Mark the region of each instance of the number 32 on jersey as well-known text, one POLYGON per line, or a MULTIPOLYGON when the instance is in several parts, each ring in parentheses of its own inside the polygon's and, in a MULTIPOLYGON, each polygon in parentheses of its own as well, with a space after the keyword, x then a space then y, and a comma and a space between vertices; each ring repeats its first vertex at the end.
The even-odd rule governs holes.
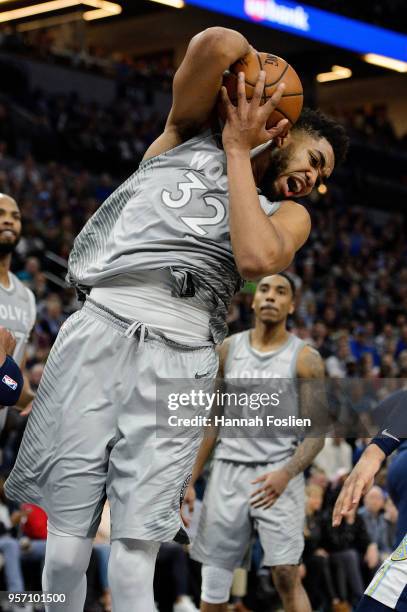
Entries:
MULTIPOLYGON (((169 190, 163 190, 161 194, 162 201, 164 205, 170 208, 175 209, 181 208, 188 205, 192 198, 194 191, 203 191, 207 190, 207 186, 191 171, 187 171, 185 174, 186 181, 177 184, 177 194, 173 196, 169 190)), ((209 213, 215 208, 215 215, 201 216, 180 216, 181 220, 195 233, 201 236, 205 236, 208 233, 203 226, 211 226, 216 225, 222 222, 226 215, 225 205, 217 198, 213 196, 203 196, 203 200, 209 213)))

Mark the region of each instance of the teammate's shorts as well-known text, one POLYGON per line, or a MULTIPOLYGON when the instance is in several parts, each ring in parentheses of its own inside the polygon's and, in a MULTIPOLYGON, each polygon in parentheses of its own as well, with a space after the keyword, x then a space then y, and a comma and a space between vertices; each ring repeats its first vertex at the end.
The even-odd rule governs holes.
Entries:
MULTIPOLYGON (((365 596, 370 598, 379 602, 390 609, 400 612, 407 612, 407 534, 397 548, 384 562, 375 575, 365 592, 365 596)), ((369 600, 364 596, 360 605, 356 610, 367 610, 369 600)), ((371 604, 369 609, 375 610, 371 604)))
POLYGON ((244 464, 215 459, 204 497, 197 535, 193 543, 191 554, 192 558, 205 564, 232 570, 238 567, 249 568, 254 530, 258 532, 264 554, 263 566, 297 565, 300 561, 304 545, 304 479, 302 474, 292 479, 283 493, 270 509, 256 509, 250 506, 250 496, 261 484, 251 484, 257 477, 281 467, 287 462, 268 464, 244 464))
POLYGON ((144 343, 139 335, 128 337, 124 334, 138 327, 87 300, 82 309, 71 316, 63 326, 50 353, 26 428, 15 466, 5 485, 6 496, 18 502, 32 502, 44 508, 50 522, 58 529, 69 534, 86 537, 95 536, 107 493, 111 511, 112 539, 127 538, 171 542, 181 529, 180 501, 200 443, 200 432, 193 438, 172 435, 157 437, 156 416, 156 389, 167 379, 216 378, 218 358, 212 345, 194 348, 167 341, 148 330, 144 343))

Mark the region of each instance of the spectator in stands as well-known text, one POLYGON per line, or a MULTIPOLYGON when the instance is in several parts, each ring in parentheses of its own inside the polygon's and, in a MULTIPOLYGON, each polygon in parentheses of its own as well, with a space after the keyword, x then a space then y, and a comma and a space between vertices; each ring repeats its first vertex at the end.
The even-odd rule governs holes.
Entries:
POLYGON ((8 506, 4 494, 4 480, 2 477, 0 480, 0 553, 3 555, 5 564, 4 568, 6 587, 7 591, 12 593, 25 591, 24 582, 21 565, 21 555, 19 543, 11 534, 13 525, 11 519, 8 506))
POLYGON ((371 542, 376 543, 381 559, 384 560, 393 549, 393 542, 389 540, 389 535, 386 522, 384 515, 385 499, 384 493, 380 487, 374 485, 364 497, 364 506, 358 511, 363 520, 371 542))
POLYGON ((324 493, 323 487, 313 484, 309 484, 306 488, 306 514, 304 535, 305 541, 303 556, 303 562, 306 569, 304 581, 304 586, 309 596, 313 610, 322 606, 327 607, 334 612, 338 612, 341 610, 340 601, 336 591, 331 571, 329 556, 328 552, 322 547, 323 519, 322 509, 324 493))
POLYGON ((325 446, 324 447, 314 460, 314 465, 324 470, 329 480, 333 481, 341 469, 348 474, 352 469, 352 449, 348 443, 341 437, 328 437, 325 442, 325 446))
POLYGON ((379 560, 379 556, 376 544, 371 542, 363 521, 361 517, 357 515, 355 510, 348 514, 339 528, 333 528, 331 524, 331 513, 326 513, 322 533, 322 545, 329 554, 336 588, 341 601, 352 605, 358 601, 364 592, 364 584, 362 576, 360 563, 363 558, 370 570, 377 567, 379 560))

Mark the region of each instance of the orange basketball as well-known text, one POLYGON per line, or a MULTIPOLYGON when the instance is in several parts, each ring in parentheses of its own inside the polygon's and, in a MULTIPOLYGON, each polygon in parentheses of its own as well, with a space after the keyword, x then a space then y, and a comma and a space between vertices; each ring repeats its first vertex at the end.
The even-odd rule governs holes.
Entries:
MULTIPOLYGON (((224 76, 223 83, 226 87, 229 97, 233 103, 237 106, 237 76, 239 72, 245 72, 246 97, 251 100, 260 70, 264 70, 266 75, 263 99, 264 104, 274 93, 279 83, 285 82, 286 88, 277 108, 271 114, 267 122, 267 129, 271 128, 283 118, 287 118, 290 122, 290 127, 296 122, 301 112, 303 104, 303 90, 301 82, 296 72, 287 61, 275 55, 263 52, 252 51, 243 58, 232 65, 229 70, 224 76)), ((224 120, 223 109, 221 115, 224 120)))

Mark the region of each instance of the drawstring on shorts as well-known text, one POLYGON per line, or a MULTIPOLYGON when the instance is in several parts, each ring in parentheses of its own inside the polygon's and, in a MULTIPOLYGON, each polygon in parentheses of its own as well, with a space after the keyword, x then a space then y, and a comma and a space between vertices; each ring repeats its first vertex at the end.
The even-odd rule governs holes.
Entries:
POLYGON ((126 338, 131 338, 135 336, 139 329, 139 348, 141 349, 143 348, 146 334, 146 326, 143 322, 135 321, 129 325, 126 330, 124 334, 126 338))

